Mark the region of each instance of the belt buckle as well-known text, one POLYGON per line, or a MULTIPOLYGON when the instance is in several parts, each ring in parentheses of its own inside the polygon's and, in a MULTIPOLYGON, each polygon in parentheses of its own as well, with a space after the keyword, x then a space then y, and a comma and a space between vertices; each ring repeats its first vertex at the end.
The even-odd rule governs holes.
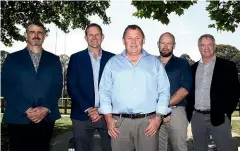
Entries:
POLYGON ((134 119, 139 117, 140 113, 134 113, 136 114, 131 114, 131 118, 134 119))
POLYGON ((134 113, 136 114, 132 114, 131 117, 132 118, 134 119, 138 117, 138 113, 134 113))

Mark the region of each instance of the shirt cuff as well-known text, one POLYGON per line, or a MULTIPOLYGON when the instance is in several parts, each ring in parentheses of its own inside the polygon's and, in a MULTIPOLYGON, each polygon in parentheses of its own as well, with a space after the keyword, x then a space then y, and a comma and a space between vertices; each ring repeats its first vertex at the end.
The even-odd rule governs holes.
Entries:
POLYGON ((170 112, 169 111, 171 111, 171 109, 169 110, 169 108, 164 106, 159 106, 161 107, 157 107, 156 112, 157 113, 164 114, 162 115, 166 115, 170 112))
POLYGON ((91 107, 87 109, 83 112, 87 113, 89 109, 93 108, 91 107))
POLYGON ((112 106, 105 105, 101 105, 103 106, 100 106, 99 111, 102 112, 100 113, 105 115, 106 114, 112 113, 112 106))

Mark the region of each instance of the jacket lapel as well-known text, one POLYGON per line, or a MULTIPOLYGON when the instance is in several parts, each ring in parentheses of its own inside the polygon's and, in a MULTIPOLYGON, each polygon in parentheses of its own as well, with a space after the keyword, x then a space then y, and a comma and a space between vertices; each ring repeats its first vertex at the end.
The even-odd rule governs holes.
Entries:
POLYGON ((199 62, 196 62, 192 67, 193 79, 193 83, 195 89, 195 82, 196 76, 196 72, 199 62))
POLYGON ((212 78, 210 90, 212 93, 213 89, 216 89, 214 88, 218 85, 216 84, 215 84, 217 80, 218 82, 218 75, 221 70, 221 66, 219 66, 219 58, 216 58, 216 61, 214 66, 212 78))
POLYGON ((41 56, 39 64, 37 71, 37 73, 38 75, 42 73, 44 69, 44 68, 48 66, 48 61, 49 63, 48 59, 48 55, 45 50, 43 50, 41 56))
POLYGON ((100 82, 101 78, 106 62, 107 64, 108 59, 105 54, 105 52, 106 51, 102 50, 102 57, 100 63, 100 68, 99 72, 98 85, 100 82))
POLYGON ((88 78, 92 80, 89 80, 93 82, 92 83, 91 85, 93 86, 94 89, 94 84, 93 79, 94 81, 93 76, 93 71, 92 66, 91 59, 88 52, 88 49, 85 49, 84 56, 82 61, 84 61, 84 63, 82 64, 86 65, 84 69, 88 76, 89 74, 89 77, 88 78))

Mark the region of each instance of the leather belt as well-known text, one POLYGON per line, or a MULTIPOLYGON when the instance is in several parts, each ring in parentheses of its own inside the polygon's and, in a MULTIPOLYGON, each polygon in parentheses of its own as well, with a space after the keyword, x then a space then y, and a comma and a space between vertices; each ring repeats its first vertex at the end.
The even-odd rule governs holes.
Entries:
POLYGON ((210 114, 210 110, 199 110, 195 109, 196 112, 203 114, 210 114))
POLYGON ((138 113, 132 114, 111 114, 115 116, 120 116, 121 117, 134 119, 143 118, 157 113, 155 112, 150 112, 152 113, 142 114, 138 113))

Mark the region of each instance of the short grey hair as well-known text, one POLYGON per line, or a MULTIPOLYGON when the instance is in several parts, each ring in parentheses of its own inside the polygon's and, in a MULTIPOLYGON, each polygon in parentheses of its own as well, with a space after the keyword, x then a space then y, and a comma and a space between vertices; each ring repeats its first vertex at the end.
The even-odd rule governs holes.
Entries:
POLYGON ((213 35, 209 34, 205 34, 201 36, 200 37, 198 40, 198 45, 199 45, 202 39, 205 38, 210 38, 213 42, 215 46, 215 39, 213 35))

